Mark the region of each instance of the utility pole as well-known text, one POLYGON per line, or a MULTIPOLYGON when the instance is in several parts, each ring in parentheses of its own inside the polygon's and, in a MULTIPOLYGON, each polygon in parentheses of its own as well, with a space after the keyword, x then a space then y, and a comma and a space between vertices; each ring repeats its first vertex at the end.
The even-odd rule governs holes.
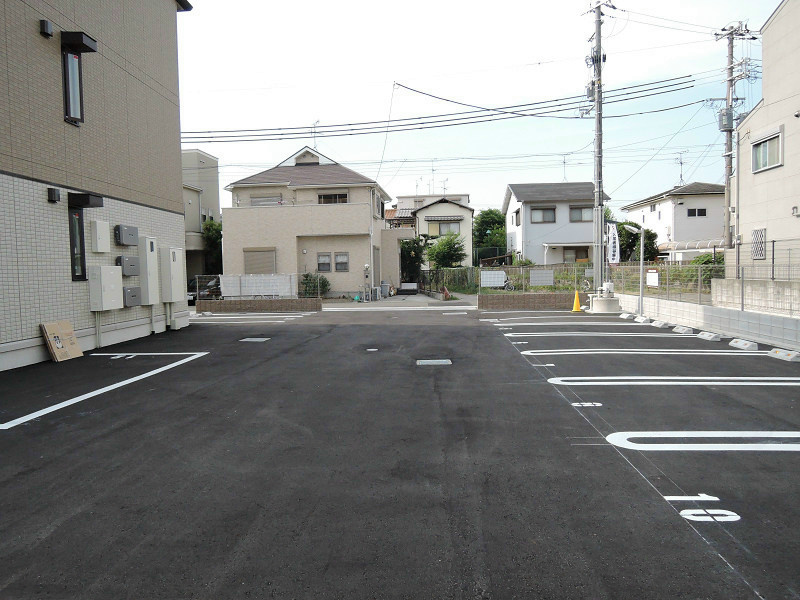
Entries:
POLYGON ((755 39, 745 25, 740 21, 734 26, 728 26, 721 29, 722 33, 714 34, 717 40, 727 37, 727 59, 725 108, 720 112, 719 126, 720 130, 725 132, 726 136, 724 157, 725 161, 725 200, 723 214, 723 241, 726 248, 733 248, 730 223, 731 219, 730 205, 731 201, 731 181, 733 161, 733 141, 734 121, 733 108, 735 88, 735 83, 740 79, 748 77, 745 68, 742 73, 734 75, 734 42, 736 38, 742 39, 748 37, 755 39))
POLYGON ((602 15, 601 9, 603 2, 598 2, 594 9, 595 15, 595 31, 594 38, 595 44, 592 50, 591 62, 593 66, 594 78, 595 140, 595 147, 594 184, 595 188, 594 213, 594 249, 593 256, 594 286, 596 290, 601 287, 605 278, 604 268, 605 264, 604 247, 604 217, 602 155, 603 149, 602 126, 602 67, 604 60, 601 41, 602 15))

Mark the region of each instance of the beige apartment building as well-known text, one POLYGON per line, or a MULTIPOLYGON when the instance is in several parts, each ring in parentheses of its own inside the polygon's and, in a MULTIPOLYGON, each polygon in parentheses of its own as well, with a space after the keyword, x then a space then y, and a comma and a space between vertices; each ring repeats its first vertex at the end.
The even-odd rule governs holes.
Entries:
POLYGON ((740 252, 731 252, 741 264, 764 264, 758 262, 769 260, 772 252, 772 241, 776 240, 780 254, 778 260, 786 261, 789 256, 800 257, 800 77, 798 73, 797 60, 800 53, 800 37, 797 33, 797 26, 800 21, 800 0, 783 0, 761 29, 763 40, 763 68, 762 99, 737 127, 737 175, 732 183, 735 197, 734 232, 743 246, 740 252))
MULTIPOLYGON (((184 223, 180 159, 176 14, 192 8, 186 0, 84 0, 59 8, 60 3, 6 0, 0 13, 3 59, 0 69, 0 223, 0 306, 0 370, 49 359, 40 330, 40 323, 69 319, 84 350, 188 324, 185 288, 180 300, 171 288, 159 294, 158 277, 146 281, 148 304, 135 304, 138 294, 130 293, 125 307, 121 288, 90 311, 90 276, 102 267, 116 276, 117 257, 123 257, 128 266, 139 256, 138 236, 148 237, 154 251, 170 253, 183 265, 184 223), (124 226, 121 245, 115 242, 116 225, 124 226)), ((119 287, 142 290, 141 276, 127 274, 119 287)))
POLYGON ((217 221, 220 217, 219 186, 219 158, 197 149, 184 149, 181 154, 182 164, 183 193, 186 235, 185 244, 187 277, 191 280, 194 276, 208 273, 204 255, 205 246, 202 234, 203 224, 208 221, 217 221))
POLYGON ((331 283, 330 295, 355 295, 364 292, 365 287, 378 287, 382 280, 399 287, 399 240, 413 236, 413 231, 387 230, 384 219, 384 204, 390 201, 389 195, 374 181, 339 164, 309 147, 305 147, 275 167, 225 186, 232 194, 232 207, 223 209, 224 232, 223 255, 223 274, 320 273, 331 283))

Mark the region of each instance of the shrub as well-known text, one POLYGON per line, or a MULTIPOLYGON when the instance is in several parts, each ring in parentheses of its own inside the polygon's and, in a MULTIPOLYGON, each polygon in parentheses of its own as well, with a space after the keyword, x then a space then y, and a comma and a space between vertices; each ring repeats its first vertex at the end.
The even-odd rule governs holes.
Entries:
POLYGON ((300 282, 300 293, 302 297, 323 297, 330 289, 330 282, 324 275, 309 273, 305 273, 300 282))

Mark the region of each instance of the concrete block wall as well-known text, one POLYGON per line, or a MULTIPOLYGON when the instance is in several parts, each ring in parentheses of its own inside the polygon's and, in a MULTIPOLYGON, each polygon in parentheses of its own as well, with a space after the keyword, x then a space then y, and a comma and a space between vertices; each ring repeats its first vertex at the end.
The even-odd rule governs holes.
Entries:
MULTIPOLYGON (((478 296, 478 309, 491 309, 508 310, 512 309, 525 310, 544 310, 548 309, 559 310, 572 310, 574 302, 574 292, 569 292, 559 293, 499 294, 482 294, 478 296)), ((582 305, 588 304, 588 294, 582 292, 579 296, 582 305)))
POLYGON ((207 300, 197 301, 196 308, 197 313, 208 312, 216 313, 275 312, 297 312, 322 311, 322 301, 318 298, 298 298, 296 299, 253 299, 231 300, 207 300))
MULTIPOLYGON (((764 344, 790 349, 800 350, 800 319, 785 316, 738 310, 729 308, 703 305, 652 298, 644 298, 644 315, 653 319, 736 337, 764 344)), ((638 312, 638 295, 616 294, 620 301, 622 310, 631 313, 638 312)))

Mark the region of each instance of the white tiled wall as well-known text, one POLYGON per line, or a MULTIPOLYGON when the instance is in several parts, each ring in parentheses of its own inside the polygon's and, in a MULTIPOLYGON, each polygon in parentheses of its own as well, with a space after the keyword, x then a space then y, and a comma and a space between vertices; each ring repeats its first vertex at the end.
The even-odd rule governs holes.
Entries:
MULTIPOLYGON (((702 305, 651 298, 644 298, 644 315, 653 319, 713 332, 788 349, 800 349, 800 319, 720 307, 702 305)), ((632 313, 637 312, 638 296, 634 295, 618 294, 622 310, 632 313)))
MULTIPOLYGON (((48 185, 0 173, 0 317, 0 369, 4 368, 4 355, 25 340, 41 340, 40 323, 65 319, 71 321, 76 331, 95 327, 95 316, 89 310, 88 281, 72 281, 70 268, 67 188, 60 188, 62 201, 55 205, 47 201, 48 185)), ((105 197, 103 208, 84 208, 84 226, 87 269, 90 265, 113 265, 118 255, 138 256, 138 247, 116 246, 113 241, 113 225, 122 224, 138 227, 139 234, 157 237, 159 246, 184 247, 184 219, 182 215, 105 197), (111 251, 107 253, 92 253, 91 220, 107 221, 111 230, 111 251)), ((102 325, 122 325, 137 320, 150 318, 150 305, 103 312, 102 325)), ((123 286, 139 286, 139 277, 124 277, 123 286)), ((174 312, 187 311, 185 301, 175 305, 174 312)), ((154 306, 156 315, 164 315, 164 304, 154 306)))

